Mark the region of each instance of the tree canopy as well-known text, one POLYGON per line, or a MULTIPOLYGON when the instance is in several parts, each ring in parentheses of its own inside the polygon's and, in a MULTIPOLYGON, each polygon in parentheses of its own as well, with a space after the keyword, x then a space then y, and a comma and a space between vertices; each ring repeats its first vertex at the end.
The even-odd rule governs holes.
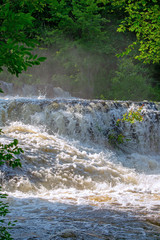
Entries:
MULTIPOLYGON (((28 84, 35 82, 35 84, 50 84, 66 88, 65 90, 80 93, 79 97, 98 97, 103 96, 108 99, 120 98, 124 100, 124 92, 117 95, 123 87, 128 82, 129 87, 125 89, 126 97, 131 96, 130 91, 134 92, 133 87, 136 82, 140 82, 142 91, 146 93, 141 98, 146 98, 155 99, 155 91, 151 92, 152 86, 156 92, 156 100, 159 99, 159 93, 160 85, 158 69, 159 69, 160 49, 160 8, 158 0, 141 0, 137 1, 131 0, 2 0, 0 7, 0 62, 1 80, 8 81, 14 81, 16 86, 21 85, 22 81, 28 84), (43 68, 27 68, 40 63, 44 58, 40 55, 47 56, 48 60, 43 64, 43 68), (21 83, 18 78, 6 75, 5 68, 12 74, 19 76, 19 74, 28 69, 21 77, 21 83), (126 69, 132 69, 136 76, 133 78, 130 73, 126 80, 126 69), (38 43, 43 50, 43 53, 36 49, 38 43), (115 56, 123 56, 123 58, 118 58, 115 56), (121 78, 118 74, 122 71, 121 78)), ((137 94, 131 97, 137 99, 137 94)))
POLYGON ((1 46, 0 53, 0 71, 2 71, 2 66, 6 66, 9 71, 17 75, 30 66, 37 64, 44 60, 44 59, 33 56, 32 51, 36 46, 37 42, 36 43, 33 37, 33 33, 38 36, 43 35, 42 31, 45 31, 45 27, 49 27, 51 31, 59 30, 71 37, 83 41, 93 42, 93 40, 97 41, 108 36, 104 32, 104 26, 109 20, 103 15, 116 13, 120 16, 120 24, 117 31, 122 32, 130 31, 135 33, 137 39, 120 55, 122 56, 129 53, 137 44, 139 52, 135 57, 136 59, 141 60, 145 63, 159 63, 160 57, 160 6, 157 0, 142 0, 138 1, 130 0, 77 0, 53 0, 55 1, 48 0, 36 1, 25 0, 19 1, 3 0, 0 6, 0 42, 1 46))

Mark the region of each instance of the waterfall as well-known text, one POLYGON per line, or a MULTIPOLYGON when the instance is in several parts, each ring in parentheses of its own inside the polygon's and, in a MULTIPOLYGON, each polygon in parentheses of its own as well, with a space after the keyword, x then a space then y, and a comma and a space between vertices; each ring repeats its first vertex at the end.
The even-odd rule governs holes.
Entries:
MULTIPOLYGON (((49 219, 53 217, 51 211, 59 219, 60 215, 67 219, 70 214, 72 225, 75 218, 82 219, 70 232, 71 236, 77 236, 77 226, 85 232, 84 239, 104 239, 111 236, 127 239, 148 239, 154 239, 159 230, 153 227, 150 231, 146 230, 148 226, 143 227, 144 222, 149 221, 158 226, 159 222, 160 206, 160 119, 159 104, 150 102, 112 101, 73 99, 48 99, 26 98, 2 98, 0 102, 0 124, 4 133, 1 137, 1 142, 7 143, 16 138, 19 142, 19 146, 25 151, 20 156, 23 168, 12 169, 7 166, 1 167, 1 180, 3 189, 9 196, 11 207, 11 216, 15 218, 17 209, 20 225, 27 236, 27 229, 32 223, 29 212, 34 219, 36 227, 40 224, 41 231, 37 232, 33 225, 32 230, 36 239, 50 239, 47 234, 53 227, 49 219), (128 122, 122 122, 119 129, 129 141, 120 144, 112 145, 109 141, 109 133, 116 128, 117 119, 121 119, 125 113, 136 110, 142 105, 143 122, 136 121, 132 124, 128 122), (99 218, 100 223, 93 224, 93 233, 88 233, 84 225, 84 212, 93 219, 99 218), (126 213, 128 219, 136 224, 136 229, 140 226, 135 235, 128 231, 131 227, 125 219, 126 213), (103 227, 100 222, 106 221, 106 216, 112 220, 109 227, 103 227), (47 223, 46 230, 43 224, 38 218, 43 216, 47 223), (122 222, 124 231, 120 230, 122 222), (135 215, 139 220, 134 220, 135 215)), ((55 223, 54 233, 51 239, 58 239, 67 233, 62 232, 57 226, 59 221, 54 219, 55 223)), ((19 240, 17 233, 13 229, 13 233, 19 240)), ((79 233, 80 240, 83 234, 79 233)), ((89 221, 87 225, 91 227, 89 221)), ((62 225, 64 229, 64 221, 62 225)))

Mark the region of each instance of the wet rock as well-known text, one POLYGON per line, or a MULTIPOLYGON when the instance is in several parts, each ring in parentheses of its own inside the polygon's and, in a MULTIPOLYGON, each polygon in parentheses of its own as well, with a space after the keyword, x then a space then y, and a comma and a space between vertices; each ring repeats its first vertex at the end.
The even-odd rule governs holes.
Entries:
POLYGON ((33 237, 28 238, 27 240, 34 240, 39 238, 33 236, 33 237))
POLYGON ((6 118, 6 113, 4 109, 2 109, 1 114, 1 123, 5 123, 7 119, 6 118))
POLYGON ((61 106, 60 105, 59 103, 55 102, 54 102, 48 106, 48 109, 51 110, 59 110, 61 106))
POLYGON ((59 236, 63 238, 71 238, 75 239, 77 236, 76 229, 65 229, 63 230, 57 234, 59 236))

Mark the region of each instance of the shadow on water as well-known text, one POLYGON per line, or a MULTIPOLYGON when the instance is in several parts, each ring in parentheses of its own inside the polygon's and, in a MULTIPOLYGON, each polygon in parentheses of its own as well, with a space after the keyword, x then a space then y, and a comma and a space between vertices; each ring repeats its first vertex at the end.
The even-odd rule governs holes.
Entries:
POLYGON ((8 199, 10 206, 10 214, 7 216, 12 220, 18 220, 15 227, 11 231, 13 237, 17 240, 23 239, 24 240, 60 240, 64 239, 91 240, 120 240, 124 239, 129 240, 160 240, 160 226, 152 224, 146 221, 141 220, 132 213, 119 210, 104 209, 100 209, 93 206, 85 205, 76 205, 53 202, 38 198, 19 198, 11 197, 8 199))

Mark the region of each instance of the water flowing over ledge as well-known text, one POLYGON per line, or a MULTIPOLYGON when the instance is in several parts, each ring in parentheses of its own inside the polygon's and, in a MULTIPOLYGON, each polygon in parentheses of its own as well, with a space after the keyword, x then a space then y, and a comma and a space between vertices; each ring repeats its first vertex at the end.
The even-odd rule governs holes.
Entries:
MULTIPOLYGON (((68 234, 76 239, 118 239, 118 237, 125 239, 143 239, 156 239, 160 231, 158 226, 159 222, 160 206, 160 114, 158 103, 144 102, 90 100, 74 99, 48 99, 26 98, 0 99, 0 123, 4 133, 1 137, 1 141, 7 142, 16 137, 25 153, 20 156, 22 163, 22 168, 13 170, 6 166, 1 167, 1 180, 3 189, 10 195, 11 217, 18 217, 20 230, 19 234, 25 233, 25 239, 29 239, 30 228, 36 239, 61 239, 68 234), (109 131, 115 127, 117 120, 130 110, 135 110, 141 105, 144 121, 131 124, 127 122, 121 123, 120 127, 126 137, 131 140, 115 147, 109 143, 108 138, 109 131), (76 233, 80 227, 83 232, 76 233), (151 227, 148 222, 157 225, 151 227), (65 224, 68 218, 68 225, 65 224), (144 219, 146 222, 139 222, 144 219), (93 230, 88 231, 88 227, 93 230), (62 232, 63 227, 66 231, 62 232), (123 224, 123 232, 121 226, 123 224)), ((14 229, 15 239, 22 239, 14 229)))
POLYGON ((10 122, 16 121, 16 122, 20 121, 26 124, 37 126, 43 126, 47 132, 55 134, 55 133, 84 141, 96 142, 100 144, 107 145, 109 131, 116 125, 117 119, 122 117, 122 115, 132 109, 133 111, 143 104, 143 108, 142 113, 144 117, 144 121, 141 123, 136 122, 135 124, 124 123, 122 127, 124 133, 131 141, 122 147, 124 151, 134 151, 142 153, 160 152, 160 140, 159 142, 160 134, 160 113, 158 110, 160 105, 149 102, 143 102, 139 103, 127 101, 107 101, 93 100, 93 101, 78 99, 73 99, 69 100, 65 99, 59 99, 55 100, 51 99, 32 99, 21 98, 15 99, 1 100, 0 118, 0 122, 2 126, 10 122))

